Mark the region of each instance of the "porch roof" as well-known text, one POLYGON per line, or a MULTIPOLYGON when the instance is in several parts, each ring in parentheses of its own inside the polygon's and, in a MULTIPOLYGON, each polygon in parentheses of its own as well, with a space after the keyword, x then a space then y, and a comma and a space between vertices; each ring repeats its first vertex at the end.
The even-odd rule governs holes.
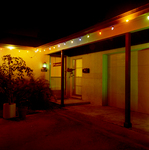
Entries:
POLYGON ((87 45, 93 43, 101 41, 114 37, 121 36, 128 32, 134 33, 139 31, 149 29, 149 3, 147 4, 129 11, 119 15, 115 17, 101 23, 99 23, 89 28, 83 30, 77 33, 71 35, 43 45, 39 46, 38 49, 46 51, 45 52, 45 54, 51 54, 59 52, 62 50, 66 50, 73 49, 78 47, 87 45))

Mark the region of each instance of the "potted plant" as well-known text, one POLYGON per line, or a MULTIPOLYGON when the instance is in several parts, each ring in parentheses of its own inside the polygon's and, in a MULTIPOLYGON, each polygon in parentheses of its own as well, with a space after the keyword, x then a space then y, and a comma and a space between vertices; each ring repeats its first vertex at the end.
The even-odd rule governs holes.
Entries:
POLYGON ((15 96, 15 101, 17 108, 17 115, 20 119, 24 119, 26 118, 26 114, 28 106, 28 98, 30 97, 31 91, 30 93, 29 81, 26 79, 18 79, 20 80, 16 80, 16 82, 14 86, 15 86, 13 94, 14 98, 15 96))
POLYGON ((6 55, 2 57, 3 62, 1 66, 0 67, 0 75, 4 77, 1 80, 0 78, 0 83, 2 86, 1 90, 5 96, 5 103, 3 105, 3 118, 8 119, 8 118, 12 118, 16 117, 16 105, 15 100, 16 102, 16 97, 14 95, 15 90, 16 92, 16 88, 18 85, 20 86, 21 84, 16 84, 23 79, 24 79, 24 75, 31 77, 32 75, 33 70, 26 66, 26 64, 24 60, 20 57, 11 57, 11 55, 6 55))

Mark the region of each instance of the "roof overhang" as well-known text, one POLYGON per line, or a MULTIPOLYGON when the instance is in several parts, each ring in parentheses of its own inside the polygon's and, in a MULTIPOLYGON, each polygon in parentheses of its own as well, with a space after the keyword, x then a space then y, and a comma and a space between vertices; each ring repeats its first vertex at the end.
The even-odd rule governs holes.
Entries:
POLYGON ((40 46, 39 45, 38 49, 44 50, 46 54, 49 54, 58 52, 62 50, 72 49, 73 48, 82 46, 88 44, 100 41, 109 38, 117 36, 124 34, 128 32, 135 32, 149 28, 149 2, 148 4, 124 13, 108 20, 101 23, 99 23, 91 27, 74 34, 71 35, 57 40, 40 46))

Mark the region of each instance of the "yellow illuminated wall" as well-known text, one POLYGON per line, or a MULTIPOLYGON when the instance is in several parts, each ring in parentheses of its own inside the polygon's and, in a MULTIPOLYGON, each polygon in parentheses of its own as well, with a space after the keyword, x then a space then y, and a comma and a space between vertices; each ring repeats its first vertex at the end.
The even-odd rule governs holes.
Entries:
POLYGON ((61 90, 61 65, 57 63, 61 63, 61 57, 51 57, 53 56, 50 57, 51 63, 50 70, 51 68, 50 72, 51 71, 50 81, 52 91, 53 90, 61 90))
POLYGON ((24 58, 22 59, 26 61, 26 65, 32 69, 33 69, 33 74, 35 78, 40 77, 44 78, 48 80, 49 80, 49 55, 45 55, 44 53, 40 52, 35 53, 35 51, 25 50, 12 49, 12 50, 6 48, 2 48, 1 50, 0 48, 0 66, 2 63, 2 59, 1 59, 4 55, 8 55, 9 54, 13 57, 19 57, 24 58), (41 72, 42 65, 45 61, 47 63, 48 71, 46 72, 41 72))

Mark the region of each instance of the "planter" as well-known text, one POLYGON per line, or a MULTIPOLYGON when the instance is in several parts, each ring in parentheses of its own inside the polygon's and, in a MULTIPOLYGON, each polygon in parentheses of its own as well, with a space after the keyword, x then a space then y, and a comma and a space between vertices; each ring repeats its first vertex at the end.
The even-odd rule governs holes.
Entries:
POLYGON ((16 103, 10 103, 12 104, 6 103, 4 103, 3 106, 3 118, 6 119, 15 118, 16 116, 16 103))
POLYGON ((18 110, 19 114, 19 118, 22 120, 26 119, 27 109, 27 107, 19 107, 18 110))

